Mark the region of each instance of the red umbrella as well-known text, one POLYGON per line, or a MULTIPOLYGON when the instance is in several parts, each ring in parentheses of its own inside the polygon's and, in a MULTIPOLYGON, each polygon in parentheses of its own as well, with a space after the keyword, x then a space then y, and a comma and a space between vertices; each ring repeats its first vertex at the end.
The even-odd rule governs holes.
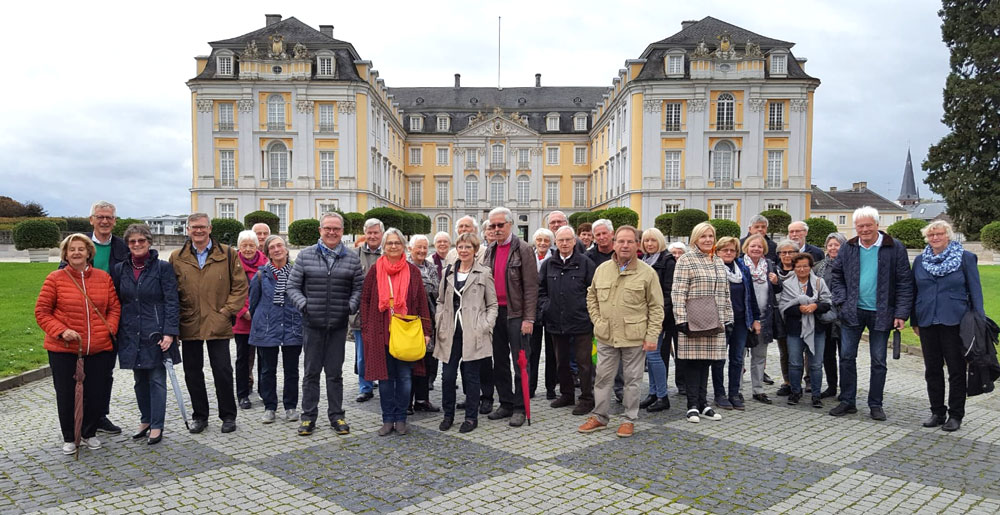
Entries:
POLYGON ((74 439, 76 447, 75 459, 79 459, 79 449, 81 441, 81 434, 83 414, 83 385, 85 377, 84 368, 84 362, 82 352, 82 339, 78 348, 78 358, 76 362, 76 370, 74 374, 75 383, 74 402, 74 439))
POLYGON ((527 368, 528 362, 524 350, 520 349, 518 356, 517 363, 520 369, 520 376, 526 417, 529 427, 531 424, 530 402, 529 381, 529 376, 527 368))

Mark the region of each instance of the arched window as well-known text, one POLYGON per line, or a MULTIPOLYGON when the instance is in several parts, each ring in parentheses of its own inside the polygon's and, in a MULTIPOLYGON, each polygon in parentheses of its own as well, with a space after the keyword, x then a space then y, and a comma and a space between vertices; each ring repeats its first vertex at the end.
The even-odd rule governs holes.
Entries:
POLYGON ((496 175, 490 179, 489 192, 489 202, 492 207, 502 206, 506 195, 506 181, 504 176, 500 175, 496 175))
POLYGON ((268 179, 270 187, 284 187, 289 177, 289 157, 287 147, 281 141, 275 141, 270 144, 268 148, 268 179))
POLYGON ((465 199, 467 203, 474 203, 478 202, 478 189, 479 179, 474 175, 469 174, 465 179, 465 199))
POLYGON ((267 112, 268 130, 285 130, 285 104, 283 96, 278 94, 271 94, 267 100, 267 112))
POLYGON ((734 98, 732 94, 728 93, 722 93, 718 96, 717 105, 717 116, 716 129, 729 131, 734 130, 734 98))
POLYGON ((443 232, 448 233, 450 226, 449 218, 445 215, 440 215, 436 217, 436 232, 443 232))
POLYGON ((523 204, 529 203, 530 198, 530 177, 526 175, 520 175, 517 180, 517 202, 523 204))
POLYGON ((716 146, 713 153, 712 162, 712 176, 716 184, 716 187, 731 188, 733 184, 735 147, 730 141, 721 141, 716 146))

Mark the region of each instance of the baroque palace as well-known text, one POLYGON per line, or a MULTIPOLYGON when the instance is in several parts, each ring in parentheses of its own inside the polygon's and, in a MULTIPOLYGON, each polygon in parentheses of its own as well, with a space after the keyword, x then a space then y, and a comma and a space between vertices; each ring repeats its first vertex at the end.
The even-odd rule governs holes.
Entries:
POLYGON ((627 59, 608 87, 544 87, 536 74, 534 87, 463 87, 457 73, 453 87, 387 87, 379 72, 349 43, 333 38, 333 26, 321 24, 317 30, 296 19, 267 14, 265 27, 238 37, 211 42, 211 54, 197 57, 197 75, 187 83, 192 93, 193 184, 190 209, 219 217, 241 218, 252 210, 268 210, 279 215, 283 232, 289 222, 335 209, 361 212, 383 205, 427 214, 436 230, 448 231, 456 219, 469 213, 481 220, 492 207, 507 206, 515 213, 521 235, 541 225, 543 214, 555 208, 569 212, 624 206, 637 211, 645 228, 661 213, 693 207, 746 226, 750 217, 764 209, 781 208, 797 219, 810 215, 813 97, 820 80, 805 74, 805 60, 790 53, 794 43, 768 38, 713 18, 682 22, 680 32, 649 45, 637 59, 627 59))

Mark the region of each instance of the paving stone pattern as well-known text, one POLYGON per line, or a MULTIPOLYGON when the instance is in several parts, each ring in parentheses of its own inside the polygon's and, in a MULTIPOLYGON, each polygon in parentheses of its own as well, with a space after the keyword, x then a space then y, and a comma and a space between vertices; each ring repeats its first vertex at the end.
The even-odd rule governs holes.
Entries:
MULTIPOLYGON (((835 401, 827 399, 823 411, 804 404, 788 406, 767 387, 776 404, 768 406, 748 400, 746 412, 719 410, 724 419, 690 424, 683 417, 684 401, 671 386, 672 409, 652 415, 642 410, 633 438, 621 439, 614 434, 623 408, 613 403, 610 427, 587 435, 575 431, 585 418, 571 416, 569 408, 551 409, 542 389, 532 404, 532 425, 516 428, 481 417, 479 428, 468 434, 457 433, 461 420, 447 433, 438 431, 441 413, 413 415, 410 435, 376 436, 381 422, 379 400, 356 404, 357 380, 352 371, 353 344, 348 342, 345 368, 345 406, 352 434, 340 437, 326 424, 319 424, 313 437, 297 437, 295 423, 261 424, 262 404, 255 395, 251 410, 240 410, 237 432, 223 435, 213 407, 208 429, 198 436, 187 433, 171 393, 163 442, 155 447, 129 438, 138 422, 131 372, 117 370, 110 417, 125 428, 121 436, 99 435, 104 447, 94 451, 83 449, 79 461, 62 455, 51 378, 0 393, 0 513, 50 512, 55 513, 215 512, 224 513, 795 513, 1000 513, 1000 394, 970 399, 962 431, 951 434, 919 426, 928 413, 922 359, 908 355, 890 362, 885 399, 888 422, 872 422, 867 411, 868 352, 859 353, 859 414, 836 418, 825 414, 835 401)), ((767 372, 779 379, 777 349, 771 346, 767 372)), ((431 399, 440 404, 440 381, 431 399)), ((324 391, 319 411, 326 412, 324 391)), ((743 389, 749 400, 748 377, 743 389)))

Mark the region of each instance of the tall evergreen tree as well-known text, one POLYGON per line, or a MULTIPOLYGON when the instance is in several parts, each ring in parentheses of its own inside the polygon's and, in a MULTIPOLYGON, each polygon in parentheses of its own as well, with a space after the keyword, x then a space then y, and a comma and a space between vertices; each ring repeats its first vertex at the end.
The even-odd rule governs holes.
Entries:
POLYGON ((1000 219, 1000 0, 943 0, 941 11, 943 40, 950 50, 950 72, 943 92, 944 122, 952 131, 931 148, 922 166, 929 172, 925 182, 948 203, 948 213, 956 223, 958 229, 969 235, 976 235, 985 224, 1000 219))

